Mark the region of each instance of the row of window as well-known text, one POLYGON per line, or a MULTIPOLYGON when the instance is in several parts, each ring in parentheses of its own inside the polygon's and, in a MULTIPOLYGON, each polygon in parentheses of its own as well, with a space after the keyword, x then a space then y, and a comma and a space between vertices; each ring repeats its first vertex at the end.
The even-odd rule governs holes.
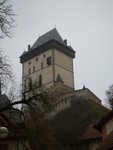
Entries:
MULTIPOLYGON (((47 65, 51 65, 51 57, 48 57, 47 60, 47 65)), ((29 68, 28 73, 29 74, 31 74, 31 68, 29 68)), ((35 69, 35 66, 33 66, 33 74, 36 70, 35 69)), ((43 62, 41 62, 41 69, 43 69, 43 62)))
MULTIPOLYGON (((44 59, 46 56, 46 54, 44 54, 43 57, 44 59)), ((28 64, 31 65, 31 61, 29 61, 28 64)), ((51 56, 47 58, 48 59, 50 59, 51 56)), ((38 58, 36 58, 36 61, 38 61, 38 58)))
MULTIPOLYGON (((29 77, 26 81, 26 85, 30 91, 31 88, 32 90, 33 82, 32 84, 32 79, 30 78, 29 77)), ((39 84, 39 86, 42 86, 42 75, 39 75, 38 82, 37 84, 39 84)))

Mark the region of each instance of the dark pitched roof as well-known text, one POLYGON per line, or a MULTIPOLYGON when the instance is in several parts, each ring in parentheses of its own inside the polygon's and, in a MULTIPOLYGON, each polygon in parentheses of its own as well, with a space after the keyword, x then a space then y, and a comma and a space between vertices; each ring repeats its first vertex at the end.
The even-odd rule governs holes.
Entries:
POLYGON ((72 47, 66 45, 65 43, 59 34, 56 29, 54 29, 50 31, 43 35, 39 37, 37 41, 36 41, 30 49, 29 51, 23 53, 20 57, 20 62, 23 63, 28 60, 42 53, 51 48, 55 48, 69 56, 73 58, 75 57, 75 52, 72 48, 72 47))
POLYGON ((45 43, 54 39, 54 40, 60 42, 58 43, 64 44, 64 42, 62 38, 56 29, 57 28, 55 28, 51 30, 38 38, 31 48, 31 50, 36 48, 44 44, 45 43))
POLYGON ((55 82, 60 82, 64 83, 60 75, 58 74, 55 82))
POLYGON ((94 128, 94 124, 90 124, 86 130, 83 136, 83 140, 90 140, 102 138, 102 136, 100 132, 94 128))

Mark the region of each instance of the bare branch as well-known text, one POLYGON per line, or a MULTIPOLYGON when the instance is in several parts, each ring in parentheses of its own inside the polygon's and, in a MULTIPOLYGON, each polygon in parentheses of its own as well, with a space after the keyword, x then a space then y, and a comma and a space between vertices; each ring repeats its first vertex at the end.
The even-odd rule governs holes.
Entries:
POLYGON ((33 100, 40 100, 40 97, 44 94, 41 93, 39 94, 38 94, 34 96, 34 95, 31 97, 27 99, 24 99, 12 102, 8 104, 2 108, 1 107, 0 112, 4 111, 10 108, 15 105, 20 104, 25 104, 31 106, 31 105, 33 102, 33 100))
POLYGON ((12 37, 11 30, 14 26, 15 28, 14 22, 15 24, 15 19, 14 18, 15 14, 14 14, 12 9, 12 5, 8 3, 8 0, 0 0, 0 38, 4 38, 6 36, 11 38, 12 37))
POLYGON ((7 61, 7 55, 6 57, 0 49, 0 83, 2 87, 3 90, 4 87, 8 87, 8 83, 10 82, 10 84, 13 80, 13 76, 12 69, 8 62, 7 61))
POLYGON ((106 92, 107 99, 109 102, 113 110, 113 83, 112 86, 111 84, 106 92))

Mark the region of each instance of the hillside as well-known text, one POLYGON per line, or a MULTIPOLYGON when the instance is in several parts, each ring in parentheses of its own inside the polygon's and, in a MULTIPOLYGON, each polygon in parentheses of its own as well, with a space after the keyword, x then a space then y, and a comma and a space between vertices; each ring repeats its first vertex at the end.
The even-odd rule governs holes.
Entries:
POLYGON ((55 116, 52 120, 53 127, 54 131, 54 133, 57 139, 63 146, 64 147, 71 150, 72 149, 81 149, 83 150, 84 148, 78 145, 82 145, 82 136, 85 130, 89 123, 96 122, 100 120, 105 114, 109 112, 109 110, 99 104, 95 102, 90 100, 86 100, 82 98, 78 98, 74 96, 73 98, 72 96, 72 104, 71 108, 69 108, 61 112, 55 116))

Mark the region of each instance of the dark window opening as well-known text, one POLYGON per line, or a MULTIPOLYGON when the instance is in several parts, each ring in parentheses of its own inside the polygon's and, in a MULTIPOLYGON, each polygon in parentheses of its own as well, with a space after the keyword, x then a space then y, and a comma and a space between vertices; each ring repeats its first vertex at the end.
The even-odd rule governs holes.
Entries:
POLYGON ((42 75, 40 75, 39 78, 39 86, 42 86, 42 75))
POLYGON ((28 85, 29 83, 28 87, 29 85, 29 90, 32 89, 32 80, 33 79, 29 78, 29 82, 28 85))
POLYGON ((31 72, 31 69, 29 67, 29 71, 28 74, 32 73, 31 72))
POLYGON ((33 66, 33 72, 35 72, 35 66, 33 66))
POLYGON ((51 65, 51 56, 47 58, 47 65, 51 65))
POLYGON ((31 61, 29 61, 29 65, 31 65, 31 61))
POLYGON ((38 58, 36 58, 36 61, 38 61, 38 58))
POLYGON ((43 61, 41 64, 41 69, 43 69, 43 61))
POLYGON ((30 77, 26 79, 25 82, 25 89, 30 90, 32 89, 32 79, 30 77))
POLYGON ((44 59, 46 56, 46 54, 44 54, 43 57, 44 59))

